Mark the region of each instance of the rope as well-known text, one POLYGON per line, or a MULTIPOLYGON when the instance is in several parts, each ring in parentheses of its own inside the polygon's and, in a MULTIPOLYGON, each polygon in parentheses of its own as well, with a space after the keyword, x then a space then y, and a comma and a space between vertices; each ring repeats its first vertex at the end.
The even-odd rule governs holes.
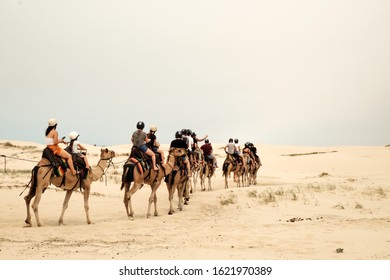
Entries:
POLYGON ((36 161, 25 159, 18 158, 4 155, 0 155, 2 157, 4 157, 4 173, 8 175, 7 170, 7 158, 19 160, 24 161, 39 163, 36 161))

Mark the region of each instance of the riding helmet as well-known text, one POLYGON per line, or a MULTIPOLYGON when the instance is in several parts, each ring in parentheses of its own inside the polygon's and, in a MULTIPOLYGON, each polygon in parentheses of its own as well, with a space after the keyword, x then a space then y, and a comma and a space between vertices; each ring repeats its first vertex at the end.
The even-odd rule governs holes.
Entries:
POLYGON ((140 130, 144 129, 145 125, 144 122, 140 121, 139 121, 136 126, 137 128, 138 129, 142 129, 140 130))

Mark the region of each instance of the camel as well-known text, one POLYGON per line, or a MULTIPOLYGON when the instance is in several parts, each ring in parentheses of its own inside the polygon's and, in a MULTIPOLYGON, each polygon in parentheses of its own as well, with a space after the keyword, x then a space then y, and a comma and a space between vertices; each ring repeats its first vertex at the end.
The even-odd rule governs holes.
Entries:
POLYGON ((249 174, 249 184, 257 185, 257 175, 258 171, 262 165, 260 161, 255 161, 253 166, 252 164, 249 174))
POLYGON ((237 184, 237 187, 242 187, 246 186, 247 182, 247 174, 247 168, 246 159, 244 156, 243 164, 237 166, 237 167, 234 172, 237 184))
MULTIPOLYGON (((175 161, 174 157, 167 157, 167 163, 161 166, 161 167, 157 172, 151 168, 144 171, 140 171, 142 167, 138 167, 141 162, 136 162, 130 158, 133 158, 130 156, 124 167, 124 173, 123 171, 121 190, 125 189, 124 193, 124 197, 123 201, 126 209, 127 217, 134 217, 134 213, 132 205, 131 198, 134 194, 137 191, 145 184, 151 185, 151 194, 149 197, 148 203, 147 218, 151 217, 151 206, 154 202, 154 216, 158 216, 157 205, 157 197, 156 193, 163 179, 167 175, 172 172, 175 161), (130 180, 126 179, 128 175, 132 178, 130 180), (125 168, 126 164, 130 166, 130 168, 125 168), (132 172, 130 175, 128 172, 132 172), (131 185, 132 182, 134 182, 132 186, 131 185)), ((171 154, 181 154, 176 148, 172 148, 169 152, 171 154)))
POLYGON ((181 149, 177 148, 177 152, 176 155, 172 154, 168 155, 170 159, 171 157, 176 164, 173 169, 173 170, 167 177, 165 181, 168 189, 169 197, 170 208, 168 214, 170 215, 174 213, 173 204, 173 199, 176 188, 178 191, 178 208, 181 212, 183 209, 183 204, 186 204, 189 199, 189 184, 191 181, 185 171, 186 169, 185 164, 180 160, 181 155, 178 155, 181 153, 182 155, 186 154, 185 149, 181 149))
POLYGON ((226 177, 225 178, 225 189, 229 188, 228 187, 228 177, 230 177, 230 173, 233 172, 233 173, 236 172, 239 167, 239 166, 235 161, 235 160, 232 155, 228 155, 223 164, 222 171, 223 171, 222 176, 226 177))
POLYGON ((208 180, 208 191, 210 191, 212 190, 211 185, 211 179, 214 174, 215 170, 215 168, 212 161, 208 162, 206 161, 200 173, 201 183, 201 187, 202 191, 204 191, 206 190, 205 183, 205 178, 209 179, 208 180))
POLYGON ((198 180, 200 177, 201 170, 204 168, 204 156, 202 150, 198 149, 199 150, 195 150, 194 155, 195 156, 197 157, 196 163, 195 165, 191 165, 192 174, 193 178, 193 187, 195 192, 198 180))
POLYGON ((27 225, 32 226, 31 220, 30 205, 31 199, 35 196, 34 200, 31 206, 34 211, 35 216, 38 227, 41 227, 42 225, 39 215, 38 207, 43 193, 50 184, 63 188, 66 192, 61 215, 59 219, 59 225, 64 225, 63 220, 65 211, 68 207, 68 203, 73 192, 78 187, 83 188, 84 202, 84 207, 88 224, 92 224, 89 214, 89 196, 92 182, 101 178, 104 174, 109 162, 115 157, 115 152, 107 149, 101 149, 100 159, 99 160, 98 165, 89 170, 88 175, 84 179, 77 175, 72 175, 69 169, 66 170, 65 177, 54 176, 54 167, 47 158, 42 158, 34 169, 32 177, 32 184, 29 193, 24 197, 27 209, 27 217, 25 221, 27 225))

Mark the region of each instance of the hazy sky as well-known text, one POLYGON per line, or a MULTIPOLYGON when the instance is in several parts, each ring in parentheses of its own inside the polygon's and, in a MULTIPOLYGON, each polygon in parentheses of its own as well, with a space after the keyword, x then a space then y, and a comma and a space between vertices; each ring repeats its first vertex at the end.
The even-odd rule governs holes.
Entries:
POLYGON ((219 1, 205 0, 150 0, 146 1, 116 0, 48 0, 20 1, 2 0, 0 4, 0 139, 33 141, 43 143, 48 118, 58 118, 60 136, 67 136, 71 130, 79 131, 81 143, 104 145, 129 143, 137 121, 143 120, 148 128, 152 123, 158 126, 157 138, 161 143, 169 143, 178 129, 189 128, 197 132, 201 137, 208 133, 211 142, 225 143, 230 137, 259 144, 324 145, 390 145, 390 0, 317 0, 295 1, 287 0, 219 1))

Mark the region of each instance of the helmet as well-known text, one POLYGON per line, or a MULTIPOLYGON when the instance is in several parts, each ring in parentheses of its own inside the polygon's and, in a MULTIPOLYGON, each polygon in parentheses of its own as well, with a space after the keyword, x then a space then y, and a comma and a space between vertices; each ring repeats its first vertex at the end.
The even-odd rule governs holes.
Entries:
POLYGON ((195 137, 196 135, 195 131, 194 133, 193 131, 191 134, 192 137, 195 137))
POLYGON ((229 140, 229 143, 233 143, 233 139, 231 137, 229 140))
POLYGON ((183 128, 181 131, 182 135, 186 135, 186 129, 183 128))
POLYGON ((251 143, 247 142, 245 143, 245 147, 249 148, 250 144, 251 143))
POLYGON ((207 139, 206 138, 205 143, 209 143, 209 139, 207 139))
POLYGON ((177 131, 175 134, 175 138, 182 138, 182 132, 181 131, 177 131))
POLYGON ((157 131, 157 126, 155 125, 151 125, 150 127, 150 131, 154 131, 153 132, 157 131))
POLYGON ((189 137, 192 133, 192 130, 191 129, 187 129, 186 132, 189 137))
POLYGON ((239 141, 240 140, 236 139, 235 138, 234 143, 238 143, 239 141))
POLYGON ((69 136, 70 140, 74 140, 78 138, 77 137, 80 135, 75 131, 71 131, 73 132, 70 132, 69 136))
POLYGON ((49 126, 53 126, 57 124, 57 120, 55 118, 51 118, 50 120, 49 118, 48 125, 49 126))
POLYGON ((136 126, 137 128, 138 129, 142 129, 140 130, 144 129, 145 125, 144 122, 140 121, 139 121, 136 126))

